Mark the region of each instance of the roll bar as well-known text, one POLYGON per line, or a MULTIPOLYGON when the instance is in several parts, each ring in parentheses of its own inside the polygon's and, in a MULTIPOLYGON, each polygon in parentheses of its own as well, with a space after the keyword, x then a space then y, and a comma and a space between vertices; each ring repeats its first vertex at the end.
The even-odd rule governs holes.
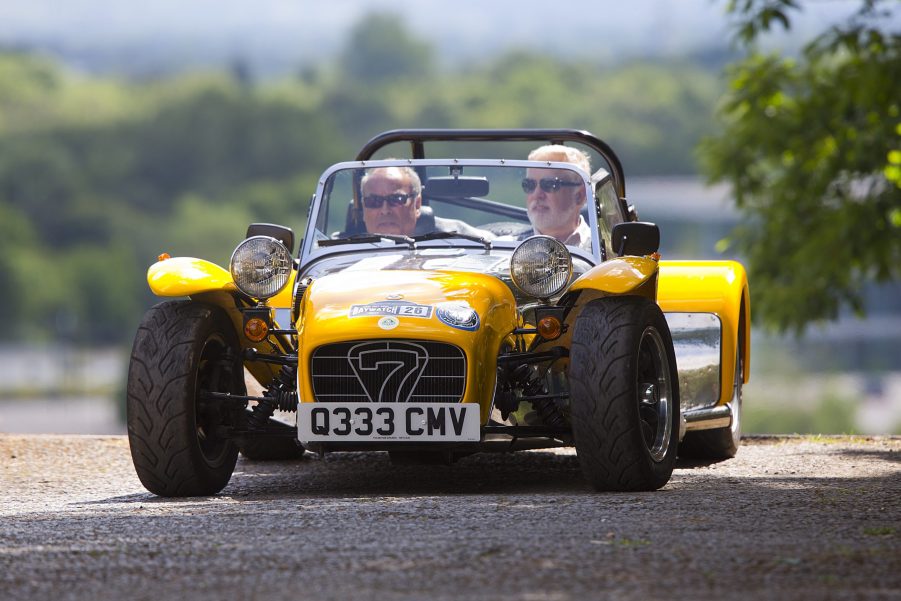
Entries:
POLYGON ((562 144, 566 142, 576 142, 595 150, 609 164, 617 195, 621 198, 625 199, 625 179, 622 163, 609 145, 588 131, 572 129, 397 129, 380 133, 368 141, 357 154, 356 161, 368 161, 380 149, 390 144, 400 142, 409 142, 411 146, 411 154, 414 159, 425 158, 425 143, 444 141, 476 142, 532 141, 544 144, 562 144))

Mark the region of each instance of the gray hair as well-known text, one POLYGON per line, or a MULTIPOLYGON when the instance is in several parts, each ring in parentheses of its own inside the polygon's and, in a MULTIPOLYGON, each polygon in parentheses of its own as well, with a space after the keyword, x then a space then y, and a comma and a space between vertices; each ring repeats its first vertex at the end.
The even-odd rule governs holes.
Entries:
POLYGON ((390 169, 395 169, 399 170, 405 180, 409 182, 412 192, 415 196, 419 196, 421 192, 422 186, 420 178, 416 171, 412 168, 408 166, 388 166, 386 167, 379 167, 373 168, 367 171, 361 180, 361 189, 365 188, 366 184, 372 176, 378 172, 384 171, 390 169))
POLYGON ((559 145, 547 145, 534 149, 528 156, 528 160, 552 161, 572 163, 583 170, 587 175, 591 176, 590 158, 588 154, 578 149, 558 144, 559 145))

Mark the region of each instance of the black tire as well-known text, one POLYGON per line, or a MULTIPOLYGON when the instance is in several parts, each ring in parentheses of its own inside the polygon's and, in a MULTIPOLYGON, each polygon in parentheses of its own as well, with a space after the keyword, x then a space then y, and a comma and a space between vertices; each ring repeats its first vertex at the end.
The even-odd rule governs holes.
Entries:
POLYGON ((127 385, 127 429, 132 458, 139 479, 150 492, 165 497, 204 496, 218 493, 229 481, 236 464, 238 449, 233 442, 220 436, 216 430, 221 426, 236 425, 244 409, 244 401, 229 402, 202 398, 204 392, 245 394, 238 340, 231 322, 223 310, 215 306, 192 301, 163 302, 147 311, 139 327, 131 355, 127 385))
POLYGON ((679 447, 679 453, 680 457, 696 459, 713 460, 728 459, 736 455, 741 442, 742 433, 741 428, 742 398, 743 378, 742 379, 743 361, 740 342, 733 384, 733 397, 728 403, 731 409, 733 418, 731 425, 727 427, 687 432, 679 447))
POLYGON ((679 397, 675 355, 667 322, 657 304, 643 297, 625 296, 596 299, 584 308, 575 322, 569 368, 573 435, 581 468, 588 481, 597 491, 643 491, 659 489, 669 481, 676 462, 679 427, 679 397))

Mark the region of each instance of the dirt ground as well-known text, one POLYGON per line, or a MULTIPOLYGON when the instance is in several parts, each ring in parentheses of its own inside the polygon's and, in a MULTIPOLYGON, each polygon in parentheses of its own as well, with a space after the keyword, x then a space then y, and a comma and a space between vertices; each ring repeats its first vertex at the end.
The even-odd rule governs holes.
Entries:
POLYGON ((585 599, 901 599, 901 437, 758 437, 747 440, 735 459, 707 464, 680 462, 669 485, 654 493, 597 494, 586 488, 572 450, 467 457, 452 466, 392 466, 384 453, 337 454, 291 462, 252 462, 240 459, 231 482, 218 497, 164 500, 145 492, 134 473, 125 436, 0 435, 0 599, 448 599, 580 600, 585 599))

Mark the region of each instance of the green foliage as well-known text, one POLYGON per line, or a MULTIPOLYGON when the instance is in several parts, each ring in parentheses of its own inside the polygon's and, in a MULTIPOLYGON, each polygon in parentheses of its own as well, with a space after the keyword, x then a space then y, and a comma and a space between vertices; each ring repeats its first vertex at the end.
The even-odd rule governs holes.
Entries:
POLYGON ((349 42, 341 56, 341 66, 345 75, 357 82, 365 85, 370 84, 395 83, 399 80, 421 78, 431 74, 432 50, 427 44, 411 35, 404 25, 400 16, 392 13, 371 13, 359 21, 351 30, 349 42))
POLYGON ((737 25, 736 37, 744 43, 751 43, 761 34, 769 31, 774 23, 778 23, 785 30, 790 29, 790 22, 787 11, 800 9, 796 0, 728 0, 727 11, 732 14, 739 13, 744 17, 737 25))
POLYGON ((226 266, 237 242, 243 238, 247 225, 255 220, 250 211, 240 205, 217 202, 192 195, 187 195, 179 200, 174 208, 173 217, 169 227, 159 239, 171 256, 190 256, 203 258, 221 265, 226 266))
POLYGON ((59 304, 56 308, 56 314, 65 316, 67 328, 56 334, 68 336, 82 343, 100 343, 121 338, 123 333, 133 331, 137 325, 141 306, 140 284, 144 281, 143 273, 135 269, 136 261, 133 255, 133 249, 126 243, 119 243, 108 246, 80 246, 72 249, 60 258, 58 270, 62 272, 62 281, 65 285, 65 292, 57 297, 59 304))
MULTIPOLYGON (((731 239, 740 253, 748 258, 756 316, 773 329, 802 331, 809 322, 836 318, 846 305, 859 314, 864 310, 861 292, 867 283, 897 280, 901 272, 901 34, 880 30, 878 0, 869 0, 846 25, 832 29, 812 41, 797 60, 761 54, 750 47, 748 57, 730 68, 731 89, 720 111, 723 133, 706 139, 700 147, 703 168, 711 180, 729 182, 745 218, 731 239)), ((776 22, 789 27, 786 11, 797 6, 789 0, 747 1, 731 3, 743 20, 737 35, 749 44, 776 22)))
MULTIPOLYGON (((237 62, 229 72, 197 72, 144 82, 78 75, 50 61, 25 54, 0 52, 0 286, 15 293, 3 296, 3 314, 18 327, 3 329, 0 339, 64 337, 80 343, 122 342, 131 338, 142 309, 153 302, 145 281, 146 269, 161 252, 201 257, 224 265, 252 220, 290 225, 300 237, 319 174, 332 163, 352 159, 360 146, 379 131, 402 127, 576 127, 592 130, 617 147, 629 175, 693 173, 696 166, 689 150, 703 134, 712 133, 710 116, 721 86, 715 75, 687 64, 632 63, 609 68, 515 51, 438 77, 431 47, 408 30, 397 15, 373 13, 358 23, 336 63, 307 69, 297 78, 255 83, 237 62)), ((527 147, 510 154, 524 157, 527 147)))
POLYGON ((742 429, 747 433, 792 434, 849 434, 855 431, 856 404, 853 400, 831 396, 826 396, 815 407, 807 408, 796 406, 783 406, 772 404, 764 404, 746 403, 743 408, 742 429))

